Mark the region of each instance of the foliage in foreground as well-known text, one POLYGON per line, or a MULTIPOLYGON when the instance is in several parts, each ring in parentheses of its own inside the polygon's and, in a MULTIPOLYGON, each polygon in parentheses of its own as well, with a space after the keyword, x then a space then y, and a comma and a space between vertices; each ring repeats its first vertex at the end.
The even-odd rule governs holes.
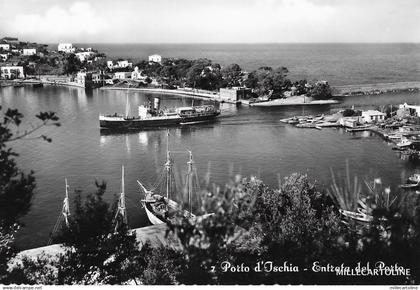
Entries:
POLYGON ((318 191, 305 175, 294 174, 284 179, 279 189, 273 190, 254 178, 233 182, 224 189, 204 194, 200 212, 213 215, 195 220, 180 218, 177 223, 169 225, 168 235, 175 235, 179 242, 177 249, 166 247, 153 248, 148 244, 139 246, 133 237, 124 228, 115 233, 111 224, 113 210, 102 199, 105 188, 100 186, 97 192, 89 195, 83 204, 80 199, 76 204, 77 209, 69 230, 62 232, 65 243, 71 247, 57 262, 49 261, 52 271, 45 273, 45 261, 33 261, 30 274, 22 267, 14 270, 15 282, 63 284, 203 284, 417 284, 420 280, 418 261, 420 257, 420 217, 419 197, 411 196, 408 207, 394 206, 383 206, 379 202, 373 209, 374 221, 369 227, 350 221, 344 224, 330 194, 318 191), (337 275, 334 271, 315 273, 312 269, 313 265, 351 266, 355 268, 360 261, 362 266, 369 262, 372 269, 379 260, 390 266, 397 264, 411 270, 411 275, 350 276, 337 275), (271 266, 283 266, 286 262, 289 272, 275 272, 271 266), (249 272, 238 271, 237 265, 249 266, 249 272), (253 270, 259 264, 261 271, 253 270))
POLYGON ((11 109, 3 110, 0 105, 0 283, 6 282, 8 278, 7 265, 8 261, 15 256, 16 252, 14 244, 14 235, 20 225, 20 218, 26 214, 30 208, 34 190, 36 185, 33 171, 27 174, 18 167, 15 159, 18 155, 10 146, 13 141, 35 139, 42 139, 48 142, 52 142, 50 138, 42 134, 37 136, 35 135, 38 130, 46 126, 59 126, 58 117, 52 112, 42 112, 37 115, 38 123, 25 130, 21 130, 23 116, 17 109, 11 109))

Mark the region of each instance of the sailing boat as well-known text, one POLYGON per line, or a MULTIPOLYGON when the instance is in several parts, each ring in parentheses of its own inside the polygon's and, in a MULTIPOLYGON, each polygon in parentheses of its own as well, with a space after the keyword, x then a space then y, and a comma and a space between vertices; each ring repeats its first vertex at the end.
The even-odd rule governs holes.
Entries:
POLYGON ((118 201, 118 205, 115 217, 114 218, 115 228, 115 232, 117 232, 119 227, 123 225, 128 225, 127 212, 126 213, 125 198, 125 192, 124 171, 124 166, 122 166, 121 187, 121 191, 120 196, 118 201))
POLYGON ((69 201, 69 197, 68 190, 69 186, 67 180, 67 178, 65 178, 65 196, 63 200, 62 209, 59 215, 52 231, 50 235, 49 239, 47 243, 50 246, 53 240, 53 236, 57 233, 61 226, 63 219, 67 228, 69 227, 69 218, 70 214, 69 201))
MULTIPOLYGON (((148 190, 141 182, 137 180, 140 187, 145 194, 145 199, 141 200, 142 204, 151 223, 156 225, 166 223, 174 220, 178 213, 188 218, 195 218, 195 216, 192 212, 191 202, 192 186, 192 169, 193 163, 192 154, 190 151, 190 159, 188 163, 187 187, 188 197, 189 211, 182 209, 182 206, 173 200, 172 200, 170 195, 173 191, 174 184, 173 163, 169 149, 169 130, 167 133, 167 156, 162 179, 165 183, 165 196, 160 193, 157 193, 152 190, 148 190)), ((156 188, 161 184, 160 180, 155 188, 156 188)))

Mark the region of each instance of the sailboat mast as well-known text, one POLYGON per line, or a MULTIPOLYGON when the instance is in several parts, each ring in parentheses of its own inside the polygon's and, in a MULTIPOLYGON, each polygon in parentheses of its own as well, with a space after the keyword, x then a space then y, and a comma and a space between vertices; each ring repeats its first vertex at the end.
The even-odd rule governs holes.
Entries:
POLYGON ((127 223, 127 218, 125 202, 125 174, 124 167, 122 164, 122 172, 121 189, 122 187, 121 195, 120 200, 121 198, 120 204, 121 202, 121 213, 123 217, 123 221, 126 225, 127 223))
POLYGON ((63 207, 63 211, 62 213, 64 217, 65 221, 67 227, 69 227, 69 224, 68 217, 70 214, 69 204, 68 189, 69 186, 67 182, 67 178, 65 178, 65 197, 63 207))
POLYGON ((166 196, 169 200, 170 187, 171 183, 171 175, 172 166, 170 153, 169 148, 169 130, 167 130, 167 159, 165 165, 167 173, 166 176, 166 196))
POLYGON ((128 93, 126 96, 126 104, 125 113, 125 117, 128 118, 129 112, 129 106, 128 93))
POLYGON ((125 113, 125 117, 128 118, 129 112, 129 101, 128 97, 129 89, 129 84, 128 84, 126 96, 126 102, 125 113))
POLYGON ((122 164, 122 172, 121 187, 121 191, 118 203, 118 208, 114 219, 115 225, 115 232, 117 232, 120 224, 118 219, 119 215, 121 216, 123 224, 128 225, 126 209, 125 202, 125 194, 124 167, 122 164))
POLYGON ((188 202, 189 208, 189 213, 192 214, 192 183, 193 165, 193 160, 192 153, 193 152, 189 151, 189 161, 187 162, 188 166, 187 183, 188 202))

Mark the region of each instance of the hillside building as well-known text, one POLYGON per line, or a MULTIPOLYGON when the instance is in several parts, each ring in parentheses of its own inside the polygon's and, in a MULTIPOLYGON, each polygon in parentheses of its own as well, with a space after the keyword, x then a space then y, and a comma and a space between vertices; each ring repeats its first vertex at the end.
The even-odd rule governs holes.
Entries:
POLYGON ((0 67, 0 77, 3 79, 10 79, 8 80, 17 79, 22 79, 26 76, 24 76, 24 71, 22 66, 4 66, 0 67))
POLYGON ((156 54, 152 55, 151 54, 148 58, 149 62, 153 62, 158 63, 160 64, 162 61, 162 57, 160 55, 156 54))
POLYGON ((23 55, 27 56, 34 55, 37 53, 36 49, 34 48, 24 48, 23 51, 23 55))
POLYGON ((72 43, 59 43, 58 46, 58 51, 61 52, 69 53, 73 53, 75 52, 75 48, 73 47, 72 43))

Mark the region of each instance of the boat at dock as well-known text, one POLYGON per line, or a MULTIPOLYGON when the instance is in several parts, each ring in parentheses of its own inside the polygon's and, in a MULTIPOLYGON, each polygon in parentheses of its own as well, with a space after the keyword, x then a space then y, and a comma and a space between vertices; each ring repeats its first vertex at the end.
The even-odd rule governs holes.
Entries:
POLYGON ((413 175, 407 178, 407 183, 405 184, 400 185, 400 188, 407 189, 415 189, 419 187, 420 187, 420 174, 413 174, 413 175))
POLYGON ((407 138, 401 138, 400 142, 399 142, 395 145, 399 148, 408 147, 413 144, 413 142, 407 138))
POLYGON ((314 123, 300 123, 295 125, 297 126, 295 127, 300 128, 310 128, 315 129, 322 130, 322 128, 318 126, 314 123))
POLYGON ((128 99, 127 97, 126 111, 125 115, 120 115, 116 113, 112 115, 100 115, 99 118, 100 127, 108 129, 121 129, 125 130, 172 126, 183 124, 203 122, 215 120, 220 114, 220 110, 216 109, 213 105, 186 107, 181 107, 173 109, 162 110, 160 107, 160 98, 154 98, 154 103, 153 107, 150 103, 146 106, 142 105, 138 107, 138 116, 129 116, 128 111, 128 99))
POLYGON ((410 182, 419 183, 420 181, 420 174, 413 174, 413 175, 408 178, 408 179, 410 182))
POLYGON ((359 208, 358 207, 357 212, 356 212, 340 209, 339 208, 339 212, 345 217, 359 222, 365 223, 369 223, 373 221, 373 216, 369 215, 365 213, 359 208))
POLYGON ((372 129, 373 126, 371 125, 360 125, 362 126, 357 126, 353 128, 346 128, 346 132, 354 132, 367 131, 371 129, 372 129))

